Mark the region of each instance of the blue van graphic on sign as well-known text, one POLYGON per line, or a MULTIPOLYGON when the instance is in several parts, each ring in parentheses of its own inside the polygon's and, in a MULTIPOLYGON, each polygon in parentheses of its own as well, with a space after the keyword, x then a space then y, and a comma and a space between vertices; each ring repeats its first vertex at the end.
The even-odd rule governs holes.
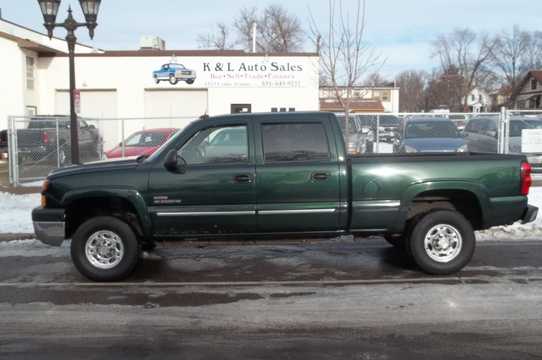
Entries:
POLYGON ((177 84, 180 81, 184 81, 188 84, 193 84, 196 79, 196 71, 186 68, 184 65, 176 63, 169 63, 164 65, 158 70, 153 72, 153 76, 157 84, 163 81, 169 81, 173 85, 177 84))

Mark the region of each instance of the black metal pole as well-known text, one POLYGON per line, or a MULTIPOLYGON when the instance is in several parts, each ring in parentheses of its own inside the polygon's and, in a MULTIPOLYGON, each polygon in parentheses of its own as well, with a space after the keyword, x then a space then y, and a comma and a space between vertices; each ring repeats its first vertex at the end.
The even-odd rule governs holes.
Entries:
POLYGON ((70 124, 71 146, 71 158, 72 164, 80 164, 79 147, 79 128, 78 119, 75 107, 75 93, 76 89, 75 68, 75 50, 76 38, 73 32, 69 31, 66 40, 68 44, 69 52, 69 72, 70 114, 70 124))

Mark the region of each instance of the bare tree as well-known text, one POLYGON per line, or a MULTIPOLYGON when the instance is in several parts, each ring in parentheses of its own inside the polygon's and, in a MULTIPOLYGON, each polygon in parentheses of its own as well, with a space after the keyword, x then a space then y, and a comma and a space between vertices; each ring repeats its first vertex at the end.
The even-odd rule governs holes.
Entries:
POLYGON ((521 31, 518 26, 514 26, 512 32, 503 32, 498 35, 492 53, 492 62, 497 69, 505 84, 504 85, 508 86, 513 90, 515 90, 527 66, 523 62, 528 59, 525 55, 530 48, 532 43, 531 35, 527 32, 521 31))
POLYGON ((382 64, 380 57, 365 40, 366 22, 367 13, 365 0, 358 0, 355 8, 344 9, 341 1, 329 0, 329 9, 327 25, 325 29, 320 28, 318 23, 311 14, 311 37, 319 50, 321 70, 334 94, 337 101, 344 111, 346 119, 346 133, 348 133, 349 117, 352 102, 354 98, 354 87, 361 85, 362 80, 370 71, 382 64))
POLYGON ((380 86, 388 86, 393 85, 393 82, 385 78, 378 72, 374 72, 368 76, 367 77, 364 82, 364 85, 369 86, 379 87, 380 86))
POLYGON ((462 79, 462 83, 460 95, 463 101, 463 110, 468 112, 468 96, 473 89, 477 86, 482 86, 491 74, 488 63, 491 58, 495 45, 496 41, 488 36, 474 33, 471 29, 466 28, 464 29, 457 29, 448 34, 440 35, 433 43, 434 55, 439 58, 442 70, 445 73, 452 69, 456 69, 459 75, 462 79))
POLYGON ((447 72, 441 73, 443 72, 434 71, 428 82, 425 97, 425 107, 427 111, 434 109, 445 108, 455 112, 459 112, 463 109, 463 105, 461 101, 464 82, 462 77, 455 68, 451 68, 447 72))
POLYGON ((524 74, 530 70, 542 68, 542 31, 535 31, 529 34, 530 40, 530 44, 523 56, 522 61, 524 67, 522 70, 524 74))
POLYGON ((263 11, 263 16, 260 20, 261 34, 265 48, 265 52, 289 52, 301 49, 303 44, 303 36, 304 32, 300 23, 299 19, 295 16, 289 13, 281 5, 270 5, 263 11))
POLYGON ((200 48, 213 49, 224 50, 232 48, 234 46, 230 39, 230 31, 227 25, 223 23, 217 23, 217 34, 202 34, 198 35, 197 41, 200 48))
POLYGON ((395 80, 398 88, 399 86, 400 102, 400 112, 420 112, 425 110, 426 103, 425 99, 427 82, 429 75, 423 71, 409 70, 398 74, 395 80))
POLYGON ((285 8, 280 5, 269 5, 259 14, 257 7, 242 8, 239 15, 235 20, 233 26, 236 31, 239 44, 248 50, 252 48, 253 36, 253 25, 257 24, 257 33, 256 42, 257 50, 261 52, 291 52, 300 50, 303 45, 303 36, 304 32, 299 19, 295 15, 288 12, 285 8))
MULTIPOLYGON (((233 26, 237 33, 237 41, 244 49, 249 50, 252 48, 253 36, 252 30, 254 24, 258 24, 259 20, 258 15, 258 9, 255 7, 245 7, 240 10, 239 14, 234 21, 233 26)), ((260 50, 264 45, 257 43, 257 46, 260 50)))

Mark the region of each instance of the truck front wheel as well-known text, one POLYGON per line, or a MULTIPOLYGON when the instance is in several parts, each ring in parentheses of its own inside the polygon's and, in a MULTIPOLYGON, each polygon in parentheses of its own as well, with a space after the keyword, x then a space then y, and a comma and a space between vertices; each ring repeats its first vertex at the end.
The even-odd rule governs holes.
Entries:
POLYGON ((140 250, 140 244, 134 232, 128 224, 116 218, 107 216, 93 218, 85 222, 78 228, 73 237, 71 244, 71 253, 72 259, 76 267, 81 274, 90 279, 95 281, 106 282, 122 280, 129 276, 134 270, 139 260, 140 250))
POLYGON ((408 246, 413 260, 421 269, 427 273, 435 275, 446 275, 456 273, 469 263, 474 253, 475 245, 475 235, 471 224, 465 217, 456 211, 446 210, 439 210, 430 213, 422 217, 413 227, 409 240, 408 246))

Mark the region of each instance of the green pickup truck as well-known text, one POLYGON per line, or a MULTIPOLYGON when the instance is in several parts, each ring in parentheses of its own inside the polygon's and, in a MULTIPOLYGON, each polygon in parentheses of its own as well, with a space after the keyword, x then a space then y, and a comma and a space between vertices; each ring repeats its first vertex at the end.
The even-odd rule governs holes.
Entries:
POLYGON ((32 213, 36 237, 45 243, 58 246, 66 239, 71 239, 71 256, 81 274, 95 281, 116 281, 128 277, 137 265, 142 249, 152 249, 156 241, 178 239, 257 238, 302 236, 331 237, 347 234, 359 236, 380 235, 399 248, 427 273, 441 275, 457 272, 471 260, 475 246, 474 231, 521 221, 525 223, 535 221, 539 209, 528 205, 528 194, 531 183, 531 168, 524 156, 486 154, 454 153, 348 156, 339 124, 332 113, 241 114, 199 119, 175 135, 150 157, 110 162, 100 162, 64 168, 52 172, 44 183, 41 206, 32 213))

